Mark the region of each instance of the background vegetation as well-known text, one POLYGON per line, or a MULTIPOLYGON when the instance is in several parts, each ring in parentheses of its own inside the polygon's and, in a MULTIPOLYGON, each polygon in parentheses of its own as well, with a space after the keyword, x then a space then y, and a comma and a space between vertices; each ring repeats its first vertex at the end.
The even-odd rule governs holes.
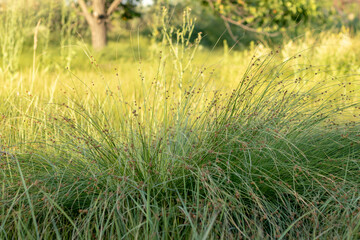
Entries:
MULTIPOLYGON (((360 129, 359 34, 359 3, 354 1, 155 1, 153 5, 143 6, 131 1, 131 9, 121 4, 106 22, 108 43, 104 49, 94 50, 91 45, 91 31, 77 2, 42 0, 0 1, 0 239, 290 239, 356 239, 360 237, 360 129)), ((93 14, 91 2, 86 0, 88 13, 93 14)))

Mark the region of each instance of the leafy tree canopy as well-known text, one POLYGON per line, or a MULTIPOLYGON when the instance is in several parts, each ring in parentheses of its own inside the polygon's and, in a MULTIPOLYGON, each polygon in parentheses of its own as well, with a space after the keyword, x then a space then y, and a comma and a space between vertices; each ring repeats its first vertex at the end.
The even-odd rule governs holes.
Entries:
POLYGON ((226 24, 236 25, 248 31, 260 33, 267 35, 273 35, 280 30, 292 23, 298 23, 301 21, 306 21, 309 17, 318 15, 317 6, 314 0, 202 0, 203 4, 208 6, 225 21, 226 24))

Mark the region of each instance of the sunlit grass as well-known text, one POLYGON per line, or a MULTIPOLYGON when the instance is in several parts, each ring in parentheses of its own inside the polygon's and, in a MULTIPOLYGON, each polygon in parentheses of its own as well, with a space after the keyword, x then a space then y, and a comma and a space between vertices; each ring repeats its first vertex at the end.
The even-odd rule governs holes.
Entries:
POLYGON ((354 239, 359 237, 360 219, 359 196, 360 120, 358 63, 356 58, 358 38, 321 32, 318 39, 308 35, 275 48, 258 45, 249 50, 239 52, 219 49, 211 51, 196 44, 185 45, 191 25, 179 30, 186 41, 174 44, 168 31, 163 32, 164 38, 154 53, 147 52, 148 40, 144 39, 113 43, 101 53, 93 54, 80 42, 71 66, 66 66, 54 54, 48 67, 38 64, 35 76, 31 63, 15 72, 1 71, 0 106, 0 238, 7 239, 17 238, 60 239, 76 238, 93 239, 142 238, 153 239, 216 239, 282 239, 295 238, 354 239), (337 45, 335 57, 329 54, 337 45))

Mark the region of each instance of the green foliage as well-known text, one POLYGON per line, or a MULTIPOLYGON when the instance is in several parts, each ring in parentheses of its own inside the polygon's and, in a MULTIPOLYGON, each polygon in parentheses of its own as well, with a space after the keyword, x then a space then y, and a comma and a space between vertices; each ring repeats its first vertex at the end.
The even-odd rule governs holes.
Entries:
MULTIPOLYGON (((113 17, 112 15, 111 17, 116 19, 128 20, 132 19, 136 17, 140 17, 142 15, 141 14, 138 10, 137 12, 137 7, 139 3, 142 0, 128 0, 126 1, 122 1, 119 8, 115 11, 113 17)), ((108 9, 114 1, 115 0, 105 0, 105 9, 108 9)), ((89 5, 90 7, 93 1, 93 0, 85 0, 89 5)), ((110 17, 110 16, 103 16, 106 17, 110 17)), ((90 9, 91 11, 91 6, 90 9)))
POLYGON ((202 2, 211 7, 217 13, 235 24, 248 26, 259 32, 275 32, 281 30, 293 22, 297 23, 301 21, 305 21, 310 18, 318 15, 316 2, 313 0, 269 0, 265 1, 261 0, 252 1, 242 0, 207 0, 202 2))

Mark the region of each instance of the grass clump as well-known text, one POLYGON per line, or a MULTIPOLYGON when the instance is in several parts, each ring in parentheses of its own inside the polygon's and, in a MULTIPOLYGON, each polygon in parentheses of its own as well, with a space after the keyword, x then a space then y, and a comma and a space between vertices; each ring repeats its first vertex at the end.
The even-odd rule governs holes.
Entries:
MULTIPOLYGON (((358 82, 352 78, 342 79, 341 85, 326 69, 301 62, 304 53, 298 53, 283 60, 279 48, 262 54, 255 54, 243 76, 232 76, 240 80, 236 88, 228 90, 213 89, 209 83, 216 75, 215 66, 196 66, 193 61, 200 39, 193 46, 189 41, 193 24, 185 13, 183 28, 178 30, 168 27, 164 20, 163 39, 155 73, 150 79, 142 69, 143 59, 139 64, 139 87, 133 97, 125 94, 126 83, 119 79, 118 89, 106 89, 106 96, 98 96, 92 85, 76 83, 65 98, 53 100, 58 104, 43 104, 29 96, 26 103, 6 101, 0 109, 17 106, 17 111, 6 110, 0 119, 6 128, 1 137, 1 152, 0 238, 77 239, 116 239, 120 238, 161 239, 246 239, 339 238, 354 239, 359 237, 360 220, 359 169, 360 147, 359 106, 356 93, 352 90, 344 92, 344 86, 357 88, 358 82)), ((90 56, 93 66, 98 64, 90 56)))

